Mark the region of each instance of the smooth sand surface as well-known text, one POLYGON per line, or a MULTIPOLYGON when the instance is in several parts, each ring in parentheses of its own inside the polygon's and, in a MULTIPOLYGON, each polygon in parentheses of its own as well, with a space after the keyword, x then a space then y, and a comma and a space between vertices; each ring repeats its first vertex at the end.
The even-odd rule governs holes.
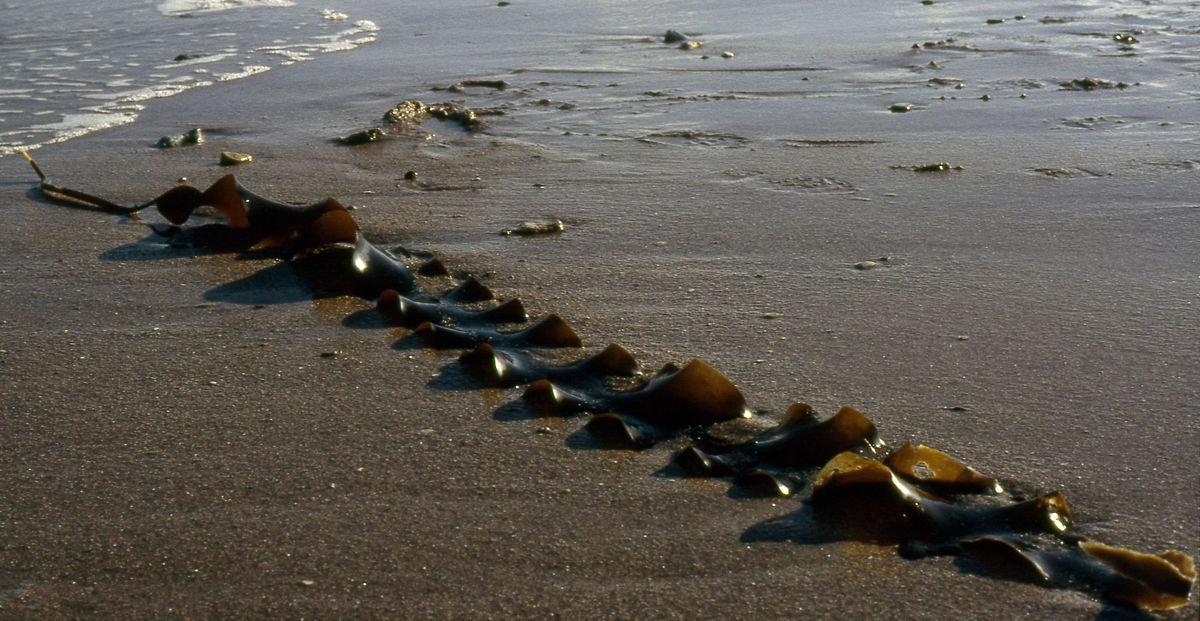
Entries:
MULTIPOLYGON (((309 123, 338 112, 302 97, 288 103, 288 76, 269 74, 250 82, 196 91, 155 104, 138 123, 35 153, 55 180, 131 203, 156 195, 183 174, 201 186, 227 171, 215 165, 220 150, 253 152, 256 161, 233 172, 260 193, 299 202, 334 194, 351 206, 369 239, 434 252, 456 272, 477 273, 503 297, 519 296, 535 315, 557 312, 573 323, 591 349, 619 341, 648 367, 702 357, 733 379, 756 407, 778 416, 795 399, 829 413, 845 402, 865 410, 893 446, 911 438, 949 451, 984 472, 1067 493, 1083 531, 1106 542, 1152 551, 1200 552, 1197 404, 1200 399, 1200 266, 1194 137, 1130 140, 1110 132, 1065 133, 979 121, 979 129, 865 126, 852 132, 804 115, 775 138, 733 148, 694 139, 664 145, 624 136, 571 147, 557 134, 505 136, 503 117, 492 135, 397 139, 350 150, 323 139, 374 117, 350 111, 341 128, 309 123), (501 238, 500 229, 546 215, 567 221, 563 235, 529 239, 501 238), (214 128, 206 145, 163 151, 147 148, 158 136, 194 125, 214 128), (930 176, 889 167, 929 161, 961 162, 964 172, 930 176), (880 144, 815 148, 782 139, 874 139, 880 144), (417 191, 399 178, 410 168, 430 183, 479 190, 417 191), (1099 171, 1053 179, 1033 168, 1099 171), (887 266, 862 272, 853 263, 887 255, 887 266)), ((848 541, 813 542, 793 500, 732 498, 727 482, 662 476, 675 443, 642 452, 596 450, 580 430, 584 420, 512 420, 493 414, 520 392, 469 390, 454 380, 453 355, 394 345, 408 333, 345 320, 371 303, 352 299, 313 301, 285 264, 163 249, 142 224, 41 202, 23 160, 0 158, 0 614, 7 617, 610 617, 1081 618, 1129 614, 1076 593, 969 575, 948 559, 904 561, 890 548, 848 541)), ((347 100, 429 98, 428 92, 362 84, 347 100)), ((1172 618, 1196 618, 1195 601, 1172 618)))

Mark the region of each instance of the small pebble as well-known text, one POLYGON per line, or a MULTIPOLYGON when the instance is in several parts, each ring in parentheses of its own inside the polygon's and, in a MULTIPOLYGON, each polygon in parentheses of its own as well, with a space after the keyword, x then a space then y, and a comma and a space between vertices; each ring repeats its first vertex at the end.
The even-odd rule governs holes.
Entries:
POLYGON ((404 173, 404 179, 411 181, 416 180, 419 174, 414 170, 409 170, 404 173))
POLYGON ((679 49, 684 50, 693 50, 701 48, 703 44, 699 41, 692 40, 688 40, 679 44, 679 49))
POLYGON ((555 233, 559 233, 565 230, 565 225, 559 218, 544 222, 525 222, 514 228, 501 231, 501 235, 508 236, 527 236, 546 235, 555 233))
POLYGON ((866 260, 868 261, 862 261, 855 264, 854 267, 859 270, 868 270, 876 268, 880 265, 875 261, 866 260))
POLYGON ((331 351, 322 352, 320 355, 321 358, 329 359, 334 358, 340 356, 340 352, 335 350, 331 351))
POLYGON ((302 579, 298 581, 298 584, 302 586, 313 586, 315 585, 315 581, 310 579, 302 579))
POLYGON ((552 428, 545 426, 541 426, 536 429, 536 433, 540 435, 547 435, 552 433, 552 428))
POLYGON ((896 103, 889 106, 889 111, 895 113, 906 113, 911 111, 915 108, 912 104, 908 103, 896 103))
POLYGON ((231 166, 249 163, 254 159, 250 154, 228 151, 222 151, 219 160, 219 165, 224 166, 231 166))
POLYGON ((986 102, 991 100, 991 96, 987 94, 983 95, 982 95, 979 99, 986 102))
POLYGON ((735 57, 735 53, 731 51, 725 51, 721 53, 721 57, 726 59, 730 59, 735 57))

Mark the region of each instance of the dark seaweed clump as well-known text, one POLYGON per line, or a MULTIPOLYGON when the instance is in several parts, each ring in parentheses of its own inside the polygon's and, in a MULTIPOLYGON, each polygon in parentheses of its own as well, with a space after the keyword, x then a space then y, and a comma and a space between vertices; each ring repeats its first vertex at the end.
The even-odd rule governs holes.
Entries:
MULTIPOLYGON (((1071 508, 1062 492, 1029 494, 975 470, 940 450, 909 443, 890 451, 866 414, 848 405, 824 420, 808 405, 795 403, 781 422, 764 430, 737 386, 708 363, 695 359, 682 366, 668 365, 647 379, 630 351, 616 344, 567 364, 549 364, 533 353, 538 350, 583 347, 583 340, 565 320, 551 313, 526 328, 506 328, 531 319, 520 300, 497 302, 491 289, 471 277, 440 293, 422 292, 408 262, 366 241, 348 210, 331 197, 308 205, 287 204, 254 194, 228 174, 203 191, 181 184, 140 205, 128 206, 54 184, 30 158, 45 197, 70 205, 130 216, 153 206, 171 223, 171 243, 235 251, 274 252, 287 259, 318 295, 352 295, 375 300, 378 314, 389 323, 411 328, 415 339, 431 348, 464 350, 457 363, 482 386, 525 386, 521 406, 540 417, 590 413, 586 429, 604 446, 637 450, 682 434, 695 442, 674 457, 676 468, 690 476, 727 478, 747 493, 789 497, 808 488, 800 511, 843 536, 896 545, 904 556, 955 555, 986 573, 1053 587, 1081 590, 1111 602, 1154 611, 1186 605, 1197 574, 1193 559, 1176 551, 1148 554, 1085 539, 1074 531, 1071 508), (226 222, 183 227, 199 207, 213 208, 226 222)), ((395 109, 396 122, 408 122, 422 115, 460 115, 461 108, 404 104, 395 109)), ((420 273, 443 277, 449 270, 433 259, 415 269, 420 273)), ((770 523, 747 533, 748 540, 772 538, 770 523)))

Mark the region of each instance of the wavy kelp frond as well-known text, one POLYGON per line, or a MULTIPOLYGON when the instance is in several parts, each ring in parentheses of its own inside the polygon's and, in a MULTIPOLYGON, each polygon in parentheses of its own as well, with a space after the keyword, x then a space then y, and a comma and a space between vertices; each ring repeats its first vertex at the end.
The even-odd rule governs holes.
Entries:
POLYGON ((754 488, 750 491, 767 492, 794 491, 813 469, 846 450, 875 456, 884 446, 872 421, 860 411, 845 405, 832 417, 821 421, 809 404, 797 403, 790 406, 783 421, 775 427, 764 431, 744 441, 732 444, 724 440, 714 441, 710 436, 677 454, 674 461, 691 476, 733 476, 738 484, 754 488))
POLYGON ((943 452, 924 445, 914 445, 910 441, 887 456, 883 462, 895 472, 907 480, 936 492, 949 493, 1000 493, 1004 490, 995 479, 983 475, 943 452))
POLYGON ((616 344, 611 344, 601 352, 569 365, 552 365, 541 362, 528 353, 519 350, 494 348, 490 343, 482 343, 472 350, 461 355, 459 361, 472 376, 489 386, 515 386, 543 379, 577 387, 592 386, 603 386, 602 378, 606 376, 631 377, 639 373, 636 362, 628 351, 616 344))
POLYGON ((1072 521, 1071 511, 1064 495, 1056 491, 1022 503, 999 500, 974 504, 953 503, 928 494, 902 480, 884 463, 846 451, 829 461, 817 475, 812 484, 812 498, 815 508, 830 505, 872 507, 863 514, 881 524, 887 524, 897 541, 911 540, 942 541, 993 533, 1043 532, 1057 534, 1066 532, 1072 521))
POLYGON ((987 572, 1048 587, 1067 588, 1089 593, 1101 599, 1151 611, 1165 611, 1179 608, 1187 604, 1196 579, 1196 568, 1192 558, 1177 551, 1168 551, 1155 555, 1088 540, 1063 544, 1016 536, 987 536, 960 541, 958 545, 962 553, 974 560, 987 572))
POLYGON ((582 341, 573 328, 564 320, 553 313, 523 331, 511 332, 504 332, 482 327, 471 328, 451 327, 428 322, 421 323, 414 331, 430 346, 437 349, 465 349, 472 348, 481 343, 489 343, 510 347, 559 348, 573 348, 582 346, 582 341))

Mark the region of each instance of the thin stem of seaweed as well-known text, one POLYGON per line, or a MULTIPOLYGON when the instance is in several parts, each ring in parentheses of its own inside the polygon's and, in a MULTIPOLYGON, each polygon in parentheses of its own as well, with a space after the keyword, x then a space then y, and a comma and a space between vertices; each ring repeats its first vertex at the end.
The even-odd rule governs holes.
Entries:
POLYGON ((154 204, 154 200, 132 207, 117 204, 101 197, 89 193, 60 186, 47 179, 46 174, 26 150, 20 152, 29 163, 39 178, 41 191, 50 199, 74 206, 127 216, 132 216, 150 206, 154 204))

